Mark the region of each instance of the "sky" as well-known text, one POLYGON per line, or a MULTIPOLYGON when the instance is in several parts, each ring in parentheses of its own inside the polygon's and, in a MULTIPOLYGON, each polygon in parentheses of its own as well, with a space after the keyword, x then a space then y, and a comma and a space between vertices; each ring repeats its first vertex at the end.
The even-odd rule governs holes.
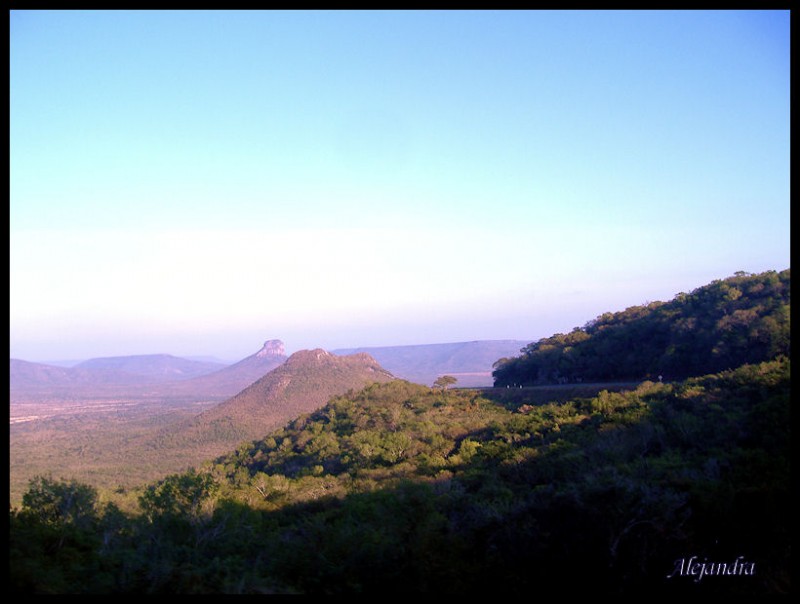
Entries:
POLYGON ((256 352, 266 339, 282 339, 288 352, 309 348, 340 348, 505 339, 532 341, 584 325, 601 314, 672 297, 741 271, 757 272, 790 268, 790 15, 785 11, 10 11, 10 355, 30 362, 158 353, 237 360, 256 352))

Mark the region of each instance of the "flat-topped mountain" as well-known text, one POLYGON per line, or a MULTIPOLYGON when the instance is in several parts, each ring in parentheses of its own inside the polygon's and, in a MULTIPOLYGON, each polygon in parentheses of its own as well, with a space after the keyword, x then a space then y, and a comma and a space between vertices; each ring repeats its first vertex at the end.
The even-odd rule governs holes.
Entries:
POLYGON ((297 351, 284 363, 259 379, 231 398, 191 419, 165 429, 160 436, 170 441, 191 443, 193 447, 202 445, 207 456, 222 454, 244 441, 261 438, 270 431, 303 414, 311 412, 325 405, 331 398, 376 382, 385 382, 397 379, 369 355, 364 353, 342 356, 332 354, 322 349, 297 351))
POLYGON ((120 372, 127 379, 131 379, 130 376, 138 376, 154 381, 168 381, 178 379, 187 379, 210 373, 223 368, 225 364, 191 360, 167 354, 150 354, 148 355, 137 355, 94 358, 80 363, 72 369, 77 370, 89 369, 94 370, 108 370, 120 372))
POLYGON ((21 397, 93 397, 113 394, 130 395, 163 383, 187 379, 218 369, 223 365, 186 360, 168 355, 146 355, 137 357, 119 357, 86 361, 75 367, 61 367, 10 358, 9 388, 12 398, 21 397))
POLYGON ((421 384, 430 385, 440 376, 446 374, 457 378, 457 386, 493 386, 492 374, 493 364, 499 359, 519 354, 521 348, 529 343, 524 340, 483 340, 453 343, 376 347, 367 347, 333 350, 337 354, 351 354, 357 352, 366 352, 378 361, 381 365, 397 377, 421 384))

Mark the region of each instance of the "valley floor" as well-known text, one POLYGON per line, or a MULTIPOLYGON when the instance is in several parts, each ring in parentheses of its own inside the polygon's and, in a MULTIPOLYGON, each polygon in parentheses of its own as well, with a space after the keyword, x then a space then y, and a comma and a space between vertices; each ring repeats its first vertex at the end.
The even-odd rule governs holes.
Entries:
POLYGON ((114 488, 119 485, 132 487, 160 477, 166 472, 182 470, 193 461, 179 451, 153 448, 150 437, 165 427, 193 416, 218 404, 220 400, 168 399, 88 399, 82 400, 53 398, 45 401, 14 402, 10 404, 9 461, 11 504, 18 504, 29 480, 37 475, 51 475, 55 477, 76 478, 98 487, 114 488))

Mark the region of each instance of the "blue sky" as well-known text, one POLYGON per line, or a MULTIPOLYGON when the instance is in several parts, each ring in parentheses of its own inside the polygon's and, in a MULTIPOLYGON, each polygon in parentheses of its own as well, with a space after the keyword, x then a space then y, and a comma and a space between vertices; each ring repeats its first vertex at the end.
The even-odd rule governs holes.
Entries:
POLYGON ((789 268, 790 46, 788 11, 487 12, 11 11, 10 24, 10 350, 12 357, 38 361, 132 354, 213 355, 233 361, 255 352, 266 338, 281 338, 289 350, 499 339, 534 340, 583 325, 601 313, 673 296, 742 270, 756 272, 789 268))

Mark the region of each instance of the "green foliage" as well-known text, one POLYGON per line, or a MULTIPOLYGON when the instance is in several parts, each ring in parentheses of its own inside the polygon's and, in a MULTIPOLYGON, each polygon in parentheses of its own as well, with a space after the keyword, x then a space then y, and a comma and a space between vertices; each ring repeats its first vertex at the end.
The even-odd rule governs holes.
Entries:
POLYGON ((55 480, 51 477, 37 476, 29 482, 29 487, 22 499, 22 508, 24 513, 35 516, 40 523, 53 525, 66 524, 77 526, 84 526, 92 521, 94 517, 97 498, 96 489, 73 480, 55 480))
POLYGON ((656 379, 660 376, 672 380, 718 372, 748 363, 757 363, 790 353, 790 273, 788 269, 779 273, 771 271, 755 275, 740 272, 728 279, 715 281, 688 294, 680 294, 668 303, 655 302, 629 308, 622 312, 604 314, 568 334, 556 334, 522 348, 520 357, 502 359, 496 363, 493 374, 496 386, 506 386, 624 380, 656 379))
POLYGON ((21 509, 10 509, 9 548, 11 587, 13 593, 106 593, 112 589, 114 565, 108 563, 103 554, 113 542, 118 531, 111 520, 118 510, 113 506, 100 506, 94 488, 76 481, 37 476, 30 481, 21 509), (85 579, 91 575, 91 582, 85 579))
POLYGON ((626 392, 609 391, 571 401, 515 406, 488 398, 492 391, 440 391, 404 382, 388 382, 332 399, 325 407, 196 470, 170 476, 144 489, 134 514, 98 503, 91 490, 74 482, 32 481, 22 510, 11 509, 12 591, 47 593, 116 593, 499 594, 523 596, 550 584, 566 595, 611 594, 642 595, 657 589, 664 594, 748 595, 789 592, 790 360, 783 358, 671 383, 645 382, 626 392), (665 578, 678 558, 689 555, 729 562, 742 555, 758 564, 756 577, 706 578, 702 584, 665 578))
POLYGON ((435 380, 433 384, 434 388, 439 388, 445 390, 450 386, 457 382, 457 378, 449 375, 442 375, 435 380))
MULTIPOLYGON (((121 508, 83 482, 38 476, 29 483, 20 508, 10 508, 10 580, 12 593, 139 594, 193 593, 428 594, 529 596, 547 584, 565 596, 606 595, 753 595, 789 593, 790 446, 789 271, 756 275, 740 274, 664 303, 655 303, 603 315, 585 327, 528 345, 519 358, 498 360, 494 374, 511 384, 557 383, 539 388, 449 389, 444 380, 433 389, 397 379, 346 393, 257 440, 246 442, 199 468, 177 473, 120 496, 121 508), (758 566, 754 577, 706 577, 702 582, 666 578, 678 559, 690 556, 727 563, 741 555, 758 566), (588 381, 626 378, 635 382, 589 386, 588 381)), ((304 380, 303 395, 310 395, 316 386, 304 380)))
POLYGON ((212 476, 207 473, 198 473, 193 469, 183 474, 170 475, 156 484, 148 487, 139 500, 143 513, 150 519, 167 516, 184 516, 194 523, 198 522, 202 515, 204 505, 214 494, 219 489, 212 476))

